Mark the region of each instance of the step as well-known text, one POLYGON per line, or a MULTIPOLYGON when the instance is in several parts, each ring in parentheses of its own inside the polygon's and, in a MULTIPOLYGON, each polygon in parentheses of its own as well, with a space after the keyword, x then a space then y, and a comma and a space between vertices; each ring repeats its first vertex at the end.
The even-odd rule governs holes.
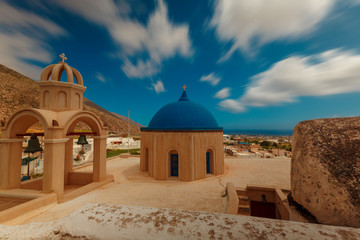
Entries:
POLYGON ((238 214, 241 215, 245 215, 250 216, 251 214, 250 208, 249 205, 239 205, 238 210, 238 214))
POLYGON ((236 189, 237 194, 240 195, 246 195, 247 191, 246 188, 242 188, 238 187, 236 189))
POLYGON ((247 196, 238 196, 239 200, 239 205, 249 205, 250 204, 249 199, 247 196))

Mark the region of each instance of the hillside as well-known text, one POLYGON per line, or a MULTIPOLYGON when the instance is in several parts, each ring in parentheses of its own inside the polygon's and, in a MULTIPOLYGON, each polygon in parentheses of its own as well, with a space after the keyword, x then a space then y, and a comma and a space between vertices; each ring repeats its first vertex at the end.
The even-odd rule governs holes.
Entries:
POLYGON ((143 125, 132 120, 125 116, 115 113, 111 112, 111 114, 115 115, 115 117, 117 117, 121 119, 126 122, 130 121, 130 123, 140 128, 145 126, 143 126, 143 125))
MULTIPOLYGON (((38 108, 40 99, 39 94, 40 90, 35 81, 19 73, 0 64, 0 120, 2 125, 6 123, 7 119, 15 112, 24 108, 38 108)), ((84 109, 93 112, 98 115, 103 122, 106 123, 109 130, 111 132, 122 134, 126 134, 128 130, 128 123, 126 122, 116 115, 109 112, 88 99, 84 98, 84 109)), ((132 135, 139 135, 139 127, 130 122, 130 131, 132 135)), ((88 127, 84 124, 78 124, 77 129, 87 130, 88 127)), ((34 128, 38 128, 40 127, 35 125, 34 128)))

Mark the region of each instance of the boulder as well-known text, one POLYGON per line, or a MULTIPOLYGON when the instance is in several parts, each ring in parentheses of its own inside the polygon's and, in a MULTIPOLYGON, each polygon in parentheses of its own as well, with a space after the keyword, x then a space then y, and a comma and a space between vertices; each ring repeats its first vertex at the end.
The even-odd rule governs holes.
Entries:
POLYGON ((309 211, 320 223, 343 226, 360 227, 360 117, 346 118, 320 119, 300 122, 295 128, 293 134, 293 151, 291 167, 291 189, 294 199, 309 211))

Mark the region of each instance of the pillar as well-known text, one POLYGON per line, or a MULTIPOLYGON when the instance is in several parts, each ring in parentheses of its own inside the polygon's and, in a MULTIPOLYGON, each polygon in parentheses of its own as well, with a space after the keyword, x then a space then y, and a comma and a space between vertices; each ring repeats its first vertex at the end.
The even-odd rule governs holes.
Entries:
POLYGON ((93 180, 94 182, 98 182, 104 180, 106 177, 106 153, 107 141, 106 143, 107 136, 94 136, 93 139, 94 139, 93 166, 93 180))
POLYGON ((22 145, 23 139, 0 139, 0 189, 20 188, 21 180, 21 167, 22 149, 22 145))
POLYGON ((63 139, 44 139, 43 141, 45 145, 44 148, 44 158, 43 191, 45 192, 49 192, 53 191, 57 193, 58 199, 63 196, 64 188, 64 178, 63 173, 64 175, 65 161, 65 143, 70 139, 67 138, 63 139))
POLYGON ((152 167, 153 171, 148 173, 150 174, 149 175, 154 178, 157 179, 158 170, 157 157, 157 151, 158 151, 156 142, 157 136, 156 132, 150 132, 153 134, 151 134, 153 138, 153 145, 152 150, 153 148, 152 167))
POLYGON ((189 166, 190 168, 190 175, 191 181, 195 180, 195 171, 196 165, 195 161, 194 138, 194 134, 190 133, 190 149, 189 154, 190 154, 189 158, 190 162, 189 166))
MULTIPOLYGON (((217 141, 215 142, 216 146, 214 150, 214 174, 216 175, 220 175, 224 173, 224 157, 223 138, 223 132, 218 132, 216 137, 217 141)), ((215 136, 214 137, 215 139, 215 136)))
POLYGON ((145 165, 146 167, 146 154, 145 139, 144 135, 141 131, 141 136, 144 141, 141 141, 140 144, 140 171, 141 171, 145 172, 146 168, 145 165))
POLYGON ((64 184, 67 185, 68 185, 68 176, 69 172, 72 172, 73 166, 73 138, 71 137, 65 144, 65 159, 64 176, 64 184))

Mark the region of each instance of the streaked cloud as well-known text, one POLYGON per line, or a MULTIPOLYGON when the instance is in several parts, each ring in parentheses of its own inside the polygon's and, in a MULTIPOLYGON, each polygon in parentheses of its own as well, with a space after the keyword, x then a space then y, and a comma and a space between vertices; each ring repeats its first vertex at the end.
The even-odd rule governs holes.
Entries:
POLYGON ((126 59, 125 58, 124 63, 124 64, 121 68, 126 75, 130 78, 143 78, 155 75, 156 74, 160 71, 160 67, 157 64, 150 60, 147 60, 145 63, 144 61, 140 59, 138 60, 136 65, 133 64, 130 60, 126 59))
POLYGON ((355 4, 353 5, 357 5, 360 4, 360 0, 350 0, 350 3, 355 4))
POLYGON ((223 88, 223 89, 217 92, 214 97, 216 98, 223 99, 228 98, 230 95, 230 90, 232 89, 228 88, 223 88))
POLYGON ((158 82, 152 84, 153 86, 153 88, 157 94, 162 93, 160 92, 164 92, 166 91, 162 81, 160 80, 156 81, 158 82))
POLYGON ((273 1, 263 0, 241 1, 237 0, 218 0, 215 5, 214 16, 209 24, 216 29, 216 33, 219 40, 232 43, 232 47, 224 55, 218 62, 227 60, 237 50, 241 50, 247 54, 251 54, 264 44, 280 39, 285 40, 293 40, 304 36, 315 30, 318 25, 330 11, 336 0, 324 0, 320 1, 308 0, 297 1, 277 0, 273 1))
POLYGON ((0 61, 1 63, 34 79, 39 79, 42 69, 38 66, 27 61, 29 60, 46 63, 50 62, 54 57, 49 53, 52 51, 50 46, 45 43, 51 38, 56 37, 65 36, 69 34, 61 27, 52 21, 44 17, 13 6, 5 1, 0 2, 0 61))
POLYGON ((107 82, 107 78, 101 73, 100 72, 96 72, 95 74, 95 78, 101 82, 106 83, 107 82))
POLYGON ((141 78, 150 77, 158 73, 161 68, 162 61, 177 55, 184 57, 188 57, 192 56, 193 52, 189 35, 189 26, 186 24, 177 24, 171 23, 168 17, 168 11, 167 7, 162 0, 158 0, 156 9, 150 16, 146 24, 143 24, 134 19, 130 18, 131 9, 127 8, 123 11, 111 0, 80 0, 76 1, 70 0, 59 0, 57 3, 67 9, 80 15, 89 21, 93 22, 105 28, 112 38, 115 44, 119 46, 120 50, 120 55, 124 61, 122 69, 129 78, 141 78), (143 57, 144 55, 149 57, 143 57))
POLYGON ((215 86, 221 81, 221 77, 216 75, 214 72, 207 75, 203 75, 200 79, 200 81, 208 82, 209 83, 214 86, 215 86))
POLYGON ((344 51, 339 49, 335 49, 318 54, 307 56, 293 56, 276 63, 268 70, 252 77, 244 95, 236 100, 228 99, 223 101, 219 104, 223 109, 235 112, 240 112, 245 111, 247 107, 262 107, 294 102, 301 96, 321 96, 338 94, 356 92, 360 92, 360 54, 353 51, 344 51))
POLYGON ((231 99, 227 99, 220 102, 219 105, 223 110, 226 110, 235 113, 242 112, 246 111, 246 108, 238 101, 231 99))

